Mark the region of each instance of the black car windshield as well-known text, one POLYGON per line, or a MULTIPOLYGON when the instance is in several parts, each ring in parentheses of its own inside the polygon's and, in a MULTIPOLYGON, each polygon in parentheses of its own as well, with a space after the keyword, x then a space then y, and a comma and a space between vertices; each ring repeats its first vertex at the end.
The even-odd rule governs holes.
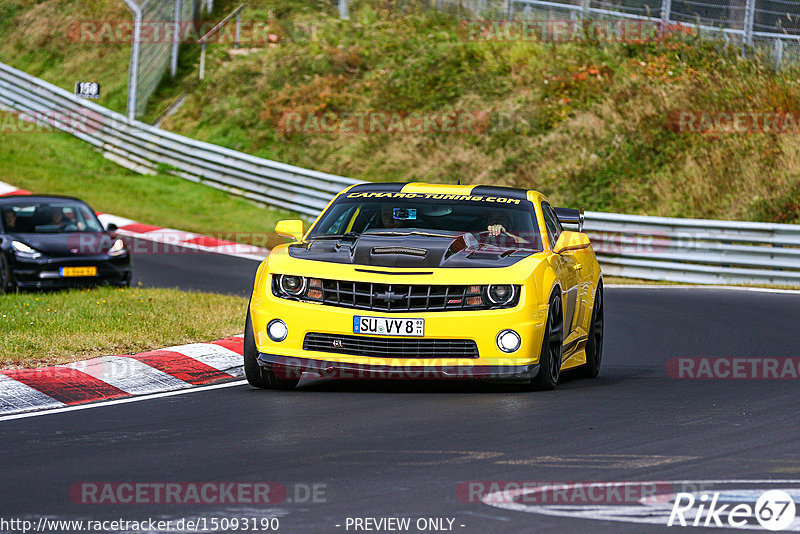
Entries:
POLYGON ((378 198, 376 193, 358 193, 341 197, 325 212, 308 237, 318 239, 345 237, 356 237, 362 233, 406 233, 410 231, 427 232, 442 231, 452 233, 471 234, 479 244, 531 251, 542 251, 542 242, 534 217, 533 205, 527 200, 461 195, 382 193, 378 198))
POLYGON ((7 233, 48 233, 99 232, 103 231, 102 226, 93 212, 85 205, 79 202, 63 200, 49 202, 21 200, 17 203, 0 205, 2 216, 2 228, 7 233))

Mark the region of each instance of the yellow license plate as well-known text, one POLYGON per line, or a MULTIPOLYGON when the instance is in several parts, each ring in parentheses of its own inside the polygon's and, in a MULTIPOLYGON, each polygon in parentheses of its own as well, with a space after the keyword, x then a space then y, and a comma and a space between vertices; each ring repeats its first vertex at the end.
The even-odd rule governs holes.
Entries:
POLYGON ((97 267, 92 266, 90 267, 65 267, 60 269, 60 273, 62 277, 92 277, 97 276, 97 267))

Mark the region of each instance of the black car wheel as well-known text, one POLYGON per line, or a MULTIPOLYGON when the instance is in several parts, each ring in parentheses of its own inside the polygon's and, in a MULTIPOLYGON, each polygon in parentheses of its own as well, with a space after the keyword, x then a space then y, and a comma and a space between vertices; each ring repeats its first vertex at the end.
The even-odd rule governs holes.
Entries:
POLYGON ((258 354, 251 319, 249 306, 248 306, 245 329, 243 355, 244 353, 244 365, 245 375, 249 384, 254 387, 265 389, 272 389, 289 390, 294 388, 299 381, 299 378, 279 378, 271 368, 261 366, 257 361, 258 354))
POLYGON ((592 317, 586 349, 586 356, 587 362, 582 366, 581 371, 583 376, 589 378, 594 378, 598 376, 602 359, 603 347, 604 319, 603 292, 602 282, 598 284, 592 313, 592 317))
POLYGON ((7 259, 1 252, 0 254, 0 294, 4 294, 10 291, 11 287, 11 277, 7 259))
POLYGON ((551 298, 548 313, 547 321, 540 358, 539 371, 532 384, 538 389, 547 390, 553 389, 556 385, 560 376, 563 348, 563 319, 562 304, 557 291, 551 298))

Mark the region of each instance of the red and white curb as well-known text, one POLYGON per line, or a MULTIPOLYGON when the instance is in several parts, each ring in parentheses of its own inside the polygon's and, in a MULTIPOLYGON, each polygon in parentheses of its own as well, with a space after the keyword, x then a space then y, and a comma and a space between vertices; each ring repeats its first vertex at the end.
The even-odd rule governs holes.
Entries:
POLYGON ((68 364, 34 369, 0 370, 0 415, 6 415, 71 406, 100 401, 171 391, 235 379, 243 376, 243 336, 239 335, 207 343, 197 343, 177 346, 131 355, 105 356, 68 364))
MULTIPOLYGON (((260 261, 264 259, 269 253, 268 249, 252 245, 244 244, 195 233, 145 224, 126 218, 104 213, 96 213, 104 227, 113 222, 117 227, 120 235, 153 242, 165 245, 156 249, 168 252, 179 247, 204 252, 221 254, 260 261)), ((30 195, 30 191, 19 189, 12 185, 0 181, 0 197, 14 195, 30 195)))

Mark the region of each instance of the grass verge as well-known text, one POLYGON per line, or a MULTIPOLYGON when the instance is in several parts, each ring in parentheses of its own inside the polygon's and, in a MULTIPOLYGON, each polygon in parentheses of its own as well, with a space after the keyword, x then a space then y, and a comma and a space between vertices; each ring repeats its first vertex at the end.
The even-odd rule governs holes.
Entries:
POLYGON ((66 363, 98 356, 134 353, 158 349, 172 345, 214 340, 241 333, 248 299, 242 297, 181 291, 170 289, 116 288, 108 287, 37 294, 12 294, 0 296, 0 368, 27 368, 66 363))
MULTIPOLYGON (((188 136, 287 163, 371 181, 389 180, 508 185, 543 190, 553 203, 601 211, 667 216, 800 223, 800 133, 795 129, 762 133, 682 130, 675 117, 677 112, 767 112, 800 114, 800 72, 796 66, 775 73, 768 54, 749 52, 746 58, 727 44, 680 32, 652 40, 620 42, 589 38, 560 43, 472 35, 460 21, 433 11, 426 0, 358 0, 351 3, 350 20, 341 21, 332 2, 320 0, 250 0, 242 16, 246 22, 267 22, 278 43, 246 43, 237 51, 228 43, 209 44, 205 81, 197 83, 197 45, 183 46, 177 79, 165 79, 151 101, 144 120, 152 120, 186 90, 186 103, 164 122, 164 127, 188 136), (279 125, 286 111, 335 120, 340 114, 453 112, 457 110, 477 112, 488 118, 487 128, 459 133, 366 131, 351 133, 320 133, 312 128, 288 131, 279 125)), ((78 71, 82 78, 104 84, 100 104, 123 111, 129 44, 115 40, 78 40, 67 30, 83 20, 129 20, 130 15, 120 0, 4 0, 0 5, 0 59, 70 90, 78 71)), ((214 18, 220 18, 239 4, 237 0, 217 0, 214 18)))
POLYGON ((164 174, 154 175, 139 175, 121 167, 104 158, 87 144, 67 134, 55 133, 0 133, 0 180, 35 193, 68 195, 78 197, 87 202, 96 210, 133 219, 140 222, 210 235, 216 235, 229 239, 234 232, 238 240, 261 246, 270 247, 282 242, 273 231, 276 222, 281 219, 298 217, 290 212, 274 209, 266 209, 246 200, 207 186, 164 174))

